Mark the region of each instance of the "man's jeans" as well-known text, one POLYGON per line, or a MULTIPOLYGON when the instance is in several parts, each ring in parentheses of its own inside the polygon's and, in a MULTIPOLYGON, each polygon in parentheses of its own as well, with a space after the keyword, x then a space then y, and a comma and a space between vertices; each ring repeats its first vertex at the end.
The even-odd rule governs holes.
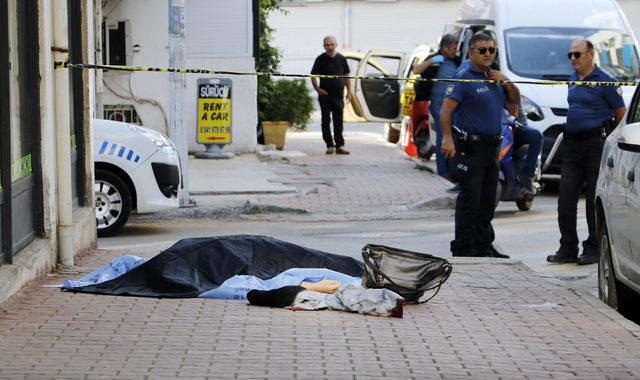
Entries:
POLYGON ((530 145, 529 146, 524 164, 519 175, 522 179, 530 179, 534 176, 539 156, 542 150, 543 138, 543 134, 539 131, 525 124, 519 128, 514 128, 514 140, 516 148, 526 144, 530 145))
POLYGON ((597 254, 597 246, 595 223, 595 190, 604 142, 601 138, 597 137, 586 140, 578 141, 564 140, 562 144, 564 149, 561 172, 558 205, 558 221, 561 234, 560 245, 560 250, 563 254, 572 255, 577 254, 579 241, 577 231, 577 204, 582 186, 586 181, 586 215, 589 233, 588 239, 583 242, 584 251, 597 254))
POLYGON ((430 112, 433 118, 436 135, 435 149, 437 174, 441 176, 456 176, 456 162, 455 157, 446 159, 441 151, 441 146, 443 138, 443 134, 440 125, 440 109, 441 105, 435 104, 432 101, 430 108, 430 112))
POLYGON ((343 114, 344 102, 342 98, 330 95, 323 95, 318 97, 321 111, 321 123, 323 139, 328 147, 340 147, 344 146, 343 131, 343 114), (333 117, 334 135, 332 138, 330 125, 331 119, 333 117), (334 142, 334 137, 335 139, 335 145, 334 142))

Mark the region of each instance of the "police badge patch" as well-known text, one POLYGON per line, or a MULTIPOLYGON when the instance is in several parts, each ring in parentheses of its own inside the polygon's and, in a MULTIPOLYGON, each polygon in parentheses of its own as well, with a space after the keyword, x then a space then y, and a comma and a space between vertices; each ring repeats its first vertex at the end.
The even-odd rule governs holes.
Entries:
POLYGON ((446 90, 446 94, 447 96, 452 94, 454 90, 454 84, 450 84, 447 88, 446 90))
POLYGON ((623 95, 623 91, 622 87, 618 87, 616 90, 617 94, 621 96, 623 95))

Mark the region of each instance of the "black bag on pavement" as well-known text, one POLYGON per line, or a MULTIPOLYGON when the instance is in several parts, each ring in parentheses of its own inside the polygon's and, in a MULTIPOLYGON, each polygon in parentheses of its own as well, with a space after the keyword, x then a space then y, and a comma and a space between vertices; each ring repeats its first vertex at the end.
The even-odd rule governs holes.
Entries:
POLYGON ((447 280, 452 271, 452 266, 447 260, 427 254, 379 245, 367 244, 362 251, 362 255, 365 266, 362 281, 362 286, 368 288, 386 288, 395 292, 404 298, 407 303, 421 303, 426 302, 433 298, 438 292, 443 283, 447 280), (425 300, 419 301, 425 291, 436 289, 435 293, 425 300))

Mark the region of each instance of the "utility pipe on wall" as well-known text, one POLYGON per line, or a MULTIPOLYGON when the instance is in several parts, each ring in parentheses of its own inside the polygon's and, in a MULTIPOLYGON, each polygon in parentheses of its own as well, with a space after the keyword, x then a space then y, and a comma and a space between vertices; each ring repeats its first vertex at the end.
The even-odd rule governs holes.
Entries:
MULTIPOLYGON (((74 234, 72 200, 71 167, 71 128, 70 97, 71 90, 69 76, 69 70, 55 70, 54 74, 56 149, 57 221, 58 257, 61 264, 69 266, 74 265, 74 234)), ((55 61, 64 61, 68 59, 68 19, 67 0, 52 0, 53 28, 53 53, 55 61)))
MULTIPOLYGON (((184 122, 184 100, 186 92, 186 74, 171 73, 169 81, 169 138, 172 139, 176 146, 181 164, 182 185, 182 189, 179 193, 180 206, 185 206, 189 205, 189 194, 188 147, 184 122)), ((184 10, 185 0, 168 0, 168 4, 169 53, 169 67, 184 67, 185 39, 184 10)))

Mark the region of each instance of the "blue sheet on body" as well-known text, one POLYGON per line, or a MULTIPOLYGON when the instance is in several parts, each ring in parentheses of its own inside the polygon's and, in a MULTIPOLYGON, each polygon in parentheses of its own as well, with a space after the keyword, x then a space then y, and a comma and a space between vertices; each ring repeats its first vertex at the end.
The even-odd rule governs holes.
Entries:
MULTIPOLYGON (((324 280, 339 280, 342 287, 352 284, 357 285, 361 284, 361 279, 331 270, 322 268, 291 268, 272 278, 264 280, 254 276, 246 275, 236 275, 226 280, 217 288, 201 293, 197 298, 226 299, 246 299, 246 295, 251 289, 268 290, 277 289, 285 286, 298 285, 302 282, 318 282, 324 280)), ((147 261, 146 259, 131 255, 126 255, 115 259, 103 267, 88 274, 77 280, 64 280, 63 288, 74 288, 101 283, 119 277, 147 261)))

